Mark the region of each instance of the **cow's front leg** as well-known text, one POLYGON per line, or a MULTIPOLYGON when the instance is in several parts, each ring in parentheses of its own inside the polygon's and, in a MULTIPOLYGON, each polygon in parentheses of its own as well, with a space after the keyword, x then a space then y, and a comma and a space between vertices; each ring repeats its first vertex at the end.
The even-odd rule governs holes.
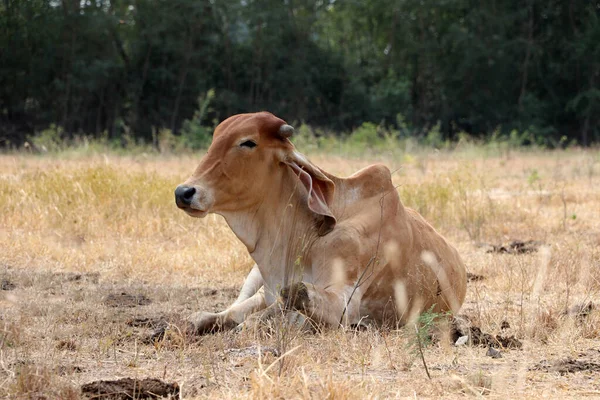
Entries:
POLYGON ((188 319, 192 326, 194 333, 199 334, 204 334, 233 329, 245 320, 249 315, 266 308, 266 304, 263 289, 261 289, 249 298, 238 303, 235 303, 226 310, 218 313, 202 312, 195 313, 188 319))
POLYGON ((214 313, 201 311, 193 314, 188 318, 192 332, 198 335, 202 335, 226 330, 230 330, 237 326, 236 322, 221 313, 214 313))
POLYGON ((280 293, 284 308, 299 311, 317 323, 334 327, 355 325, 360 322, 360 315, 359 311, 361 294, 359 290, 354 291, 352 286, 346 285, 324 289, 308 283, 299 282, 282 289, 280 293))
POLYGON ((188 319, 192 326, 191 327, 196 334, 203 334, 232 329, 245 320, 247 316, 266 307, 263 287, 263 280, 257 265, 255 265, 245 280, 243 286, 237 299, 228 309, 219 313, 203 312, 198 312, 191 315, 188 319))

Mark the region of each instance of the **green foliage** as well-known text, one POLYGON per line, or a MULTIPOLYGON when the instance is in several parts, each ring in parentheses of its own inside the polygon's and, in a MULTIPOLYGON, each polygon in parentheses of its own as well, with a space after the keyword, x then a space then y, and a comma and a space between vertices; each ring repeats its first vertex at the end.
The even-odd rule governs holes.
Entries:
POLYGON ((207 148, 212 140, 212 134, 213 128, 203 125, 203 122, 210 111, 209 105, 216 95, 214 89, 210 89, 206 94, 198 97, 198 110, 195 111, 192 120, 184 120, 181 131, 181 143, 184 147, 196 150, 196 149, 207 148))
POLYGON ((537 169, 532 169, 528 177, 528 183, 531 187, 532 186, 536 183, 541 180, 541 177, 540 177, 537 169))
POLYGON ((440 148, 444 146, 444 142, 442 134, 440 130, 441 125, 439 121, 430 129, 426 136, 424 140, 425 144, 435 148, 440 148))
POLYGON ((378 131, 378 126, 370 122, 364 122, 359 128, 352 132, 348 139, 349 142, 354 145, 363 146, 373 147, 382 141, 381 140, 378 131))
POLYGON ((319 139, 315 134, 314 130, 307 124, 302 123, 296 127, 295 132, 292 139, 294 145, 301 149, 305 152, 313 152, 323 147, 325 143, 321 143, 319 139))
POLYGON ((28 137, 28 140, 36 151, 45 152, 55 152, 60 150, 64 148, 64 131, 61 127, 51 124, 48 128, 41 131, 32 136, 28 137))
POLYGON ((415 326, 407 326, 409 336, 408 347, 415 356, 419 353, 419 348, 425 348, 431 345, 436 327, 440 321, 446 320, 451 316, 451 312, 444 312, 438 313, 432 312, 436 305, 432 305, 428 310, 420 314, 415 323, 415 326))
POLYGON ((443 319, 448 318, 451 314, 450 312, 446 312, 438 313, 433 312, 435 305, 431 305, 430 309, 420 315, 417 321, 417 331, 416 333, 418 336, 422 346, 426 347, 431 344, 432 333, 434 329, 437 322, 443 319))

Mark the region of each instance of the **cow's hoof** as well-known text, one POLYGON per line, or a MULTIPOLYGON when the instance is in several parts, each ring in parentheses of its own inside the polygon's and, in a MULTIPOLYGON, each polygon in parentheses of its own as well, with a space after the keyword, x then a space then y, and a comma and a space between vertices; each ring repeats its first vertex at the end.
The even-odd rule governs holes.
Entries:
POLYGON ((196 335, 202 335, 214 333, 235 328, 238 324, 234 321, 218 314, 207 312, 198 312, 191 315, 188 319, 190 325, 189 328, 192 333, 196 335))
POLYGON ((310 300, 306 284, 302 282, 298 282, 285 288, 281 290, 280 294, 282 299, 284 308, 289 310, 308 311, 310 310, 310 300))
POLYGON ((202 312, 198 312, 193 314, 188 318, 189 326, 189 331, 196 335, 201 335, 211 333, 217 331, 217 321, 218 317, 216 313, 202 312))

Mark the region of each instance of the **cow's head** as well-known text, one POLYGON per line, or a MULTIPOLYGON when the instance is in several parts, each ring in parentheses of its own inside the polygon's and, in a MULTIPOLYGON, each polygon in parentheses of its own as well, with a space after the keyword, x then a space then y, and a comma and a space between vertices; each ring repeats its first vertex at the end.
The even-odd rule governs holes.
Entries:
POLYGON ((287 169, 293 170, 298 188, 306 198, 308 208, 320 222, 318 234, 323 235, 332 230, 336 222, 330 208, 335 187, 334 183, 302 155, 296 151, 289 139, 294 131, 286 122, 266 112, 251 114, 243 114, 232 116, 218 125, 214 133, 211 145, 193 174, 188 180, 175 189, 176 205, 193 217, 203 217, 210 212, 219 213, 253 211, 265 202, 265 196, 273 196, 273 185, 279 185, 277 178, 284 177, 287 169))

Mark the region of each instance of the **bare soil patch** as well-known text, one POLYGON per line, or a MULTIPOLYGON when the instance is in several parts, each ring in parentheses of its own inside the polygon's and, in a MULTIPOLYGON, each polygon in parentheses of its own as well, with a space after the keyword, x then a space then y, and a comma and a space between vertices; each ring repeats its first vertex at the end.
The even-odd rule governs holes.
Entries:
POLYGON ((141 294, 130 294, 126 292, 117 293, 109 294, 104 300, 104 304, 109 307, 134 307, 147 305, 152 303, 151 299, 141 294))
POLYGON ((544 245, 544 243, 540 241, 532 240, 524 241, 516 240, 505 244, 501 244, 497 245, 490 244, 487 246, 491 247, 487 250, 487 253, 515 254, 525 254, 530 253, 537 252, 540 246, 544 245))
POLYGON ((190 340, 194 341, 193 329, 189 323, 180 315, 173 315, 169 316, 143 317, 134 317, 129 319, 124 323, 128 326, 137 328, 141 328, 140 338, 142 343, 151 344, 162 341, 167 337, 169 332, 176 333, 179 338, 185 337, 190 340))
POLYGON ((63 376, 70 375, 76 373, 82 373, 86 371, 83 367, 76 365, 58 365, 54 370, 57 374, 63 376))
POLYGON ((84 397, 92 399, 113 400, 148 399, 154 399, 167 397, 174 398, 179 395, 180 390, 178 383, 167 383, 157 379, 151 379, 149 378, 141 380, 129 378, 124 378, 117 380, 108 380, 92 382, 82 385, 81 390, 84 397))
POLYGON ((168 321, 166 317, 135 317, 126 321, 126 325, 133 327, 136 327, 152 329, 168 324, 168 321))
POLYGON ((596 373, 600 373, 600 350, 592 349, 579 354, 577 358, 569 357, 561 359, 547 360, 543 360, 534 366, 529 369, 531 370, 538 370, 548 372, 556 372, 562 375, 579 372, 585 372, 587 371, 596 373))
POLYGON ((63 281, 70 282, 82 282, 96 284, 99 282, 100 274, 96 272, 94 273, 65 272, 57 273, 53 274, 53 276, 63 281))
POLYGON ((224 354, 230 357, 264 357, 268 355, 271 355, 275 357, 280 357, 280 351, 273 347, 261 347, 256 345, 243 348, 231 348, 224 350, 224 354))
POLYGON ((16 285, 10 281, 8 280, 2 280, 0 283, 0 290, 8 291, 13 290, 16 288, 16 285))

